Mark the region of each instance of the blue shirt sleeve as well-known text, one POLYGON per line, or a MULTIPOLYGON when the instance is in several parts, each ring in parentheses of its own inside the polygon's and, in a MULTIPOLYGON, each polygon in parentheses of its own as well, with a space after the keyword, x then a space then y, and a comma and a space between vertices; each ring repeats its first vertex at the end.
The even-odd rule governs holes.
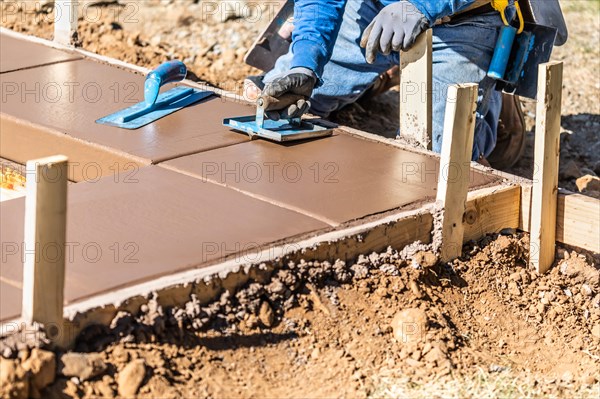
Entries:
POLYGON ((291 67, 304 67, 313 70, 320 80, 324 66, 329 61, 342 21, 346 0, 321 1, 317 0, 296 0, 294 11, 294 29, 292 37, 293 41, 292 48, 293 56, 291 67))
POLYGON ((462 10, 475 3, 475 0, 408 0, 427 18, 432 26, 435 22, 435 21, 441 18, 452 15, 462 10))
MULTIPOLYGON (((294 17, 294 30, 292 36, 292 49, 293 55, 291 67, 304 67, 313 70, 320 80, 324 66, 329 60, 342 22, 345 5, 347 0, 295 0, 294 17)), ((409 0, 429 21, 431 25, 438 19, 458 12, 473 4, 476 0, 409 0)), ((383 7, 399 0, 380 0, 383 7)))

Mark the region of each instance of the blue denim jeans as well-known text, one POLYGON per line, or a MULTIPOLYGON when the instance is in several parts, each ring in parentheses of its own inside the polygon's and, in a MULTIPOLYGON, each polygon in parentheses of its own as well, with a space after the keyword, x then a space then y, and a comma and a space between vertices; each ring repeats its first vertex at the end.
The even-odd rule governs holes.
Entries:
MULTIPOLYGON (((495 12, 472 17, 453 23, 435 26, 433 30, 433 141, 432 146, 434 151, 441 152, 444 119, 447 91, 450 85, 464 83, 479 83, 479 93, 473 155, 473 160, 489 155, 495 146, 497 133, 497 124, 501 108, 501 94, 494 89, 494 82, 486 76, 493 54, 499 31, 503 24, 499 14, 495 12)), ((314 90, 311 99, 311 112, 325 117, 360 98, 363 93, 372 86, 380 74, 399 63, 399 54, 395 53, 385 56, 380 54, 373 64, 366 64, 364 50, 360 48, 359 43, 363 31, 382 8, 379 2, 372 0, 348 0, 339 32, 330 61, 325 66, 322 78, 323 84, 314 90)), ((288 69, 292 58, 291 51, 278 60, 273 70, 267 74, 267 78, 288 69)))

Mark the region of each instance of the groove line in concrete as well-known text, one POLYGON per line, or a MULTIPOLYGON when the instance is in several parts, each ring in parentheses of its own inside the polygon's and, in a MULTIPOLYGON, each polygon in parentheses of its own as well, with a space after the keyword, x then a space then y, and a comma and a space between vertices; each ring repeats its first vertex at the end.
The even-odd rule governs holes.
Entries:
MULTIPOLYGON (((267 203, 285 209, 299 213, 320 221, 333 227, 334 227, 340 224, 332 220, 297 207, 286 204, 280 201, 275 200, 268 197, 245 190, 207 178, 202 180, 202 181, 217 185, 238 192, 247 196, 267 203)), ((192 173, 185 171, 179 170, 167 164, 159 165, 159 166, 172 171, 178 173, 197 179, 199 178, 192 173)))

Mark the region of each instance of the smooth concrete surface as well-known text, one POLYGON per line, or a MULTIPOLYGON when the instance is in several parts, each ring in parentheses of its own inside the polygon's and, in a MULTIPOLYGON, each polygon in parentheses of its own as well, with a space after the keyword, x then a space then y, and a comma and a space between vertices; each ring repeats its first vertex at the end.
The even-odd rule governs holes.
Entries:
MULTIPOLYGON (((179 156, 208 150, 248 141, 248 135, 233 132, 222 126, 223 117, 252 114, 253 108, 249 106, 225 101, 217 96, 204 100, 139 129, 131 130, 97 124, 95 120, 124 108, 131 106, 143 99, 144 76, 112 66, 86 59, 0 75, 3 93, 0 113, 23 121, 23 129, 13 134, 27 134, 27 123, 50 128, 92 146, 103 146, 117 153, 125 153, 154 163, 179 156)), ((56 137, 49 135, 48 142, 55 142, 56 137)), ((47 145, 42 139, 39 146, 47 145)), ((65 141, 67 146, 72 143, 65 141)))
MULTIPOLYGON (((259 140, 175 159, 160 165, 205 180, 214 181, 257 196, 289 208, 298 210, 333 225, 400 207, 415 202, 435 197, 439 170, 439 159, 344 134, 337 134, 332 137, 284 145, 259 140)), ((484 185, 498 179, 478 172, 471 172, 471 183, 473 187, 484 185)))
MULTIPOLYGON (((301 234, 326 229, 327 225, 307 216, 248 197, 233 190, 225 188, 155 166, 142 168, 136 173, 116 183, 114 177, 106 177, 95 183, 77 183, 69 186, 68 202, 67 249, 65 299, 67 303, 161 276, 206 265, 213 261, 229 257, 252 263, 251 252, 268 249, 271 243, 280 242, 301 234)), ((24 198, 0 203, 1 220, 0 231, 4 258, 1 265, 0 274, 3 280, 21 283, 23 270, 22 263, 23 242, 24 198)), ((41 250, 42 256, 55 256, 55 247, 41 250)))
POLYGON ((22 294, 22 290, 12 285, 0 280, 0 321, 11 320, 16 319, 20 316, 21 310, 22 294))
MULTIPOLYGON (((4 73, 38 66, 80 59, 83 58, 76 54, 52 48, 44 45, 23 40, 4 34, 0 34, 0 73, 4 73)), ((4 93, 4 86, 2 90, 4 93)))
POLYGON ((57 130, 35 124, 0 113, 0 155, 25 165, 28 160, 42 158, 59 154, 67 156, 69 160, 68 176, 69 180, 77 182, 86 181, 95 181, 104 176, 114 176, 120 173, 128 173, 137 168, 149 165, 151 160, 139 158, 123 152, 117 152, 110 148, 83 141, 65 134, 57 130))
MULTIPOLYGON (((81 166, 71 169, 73 179, 86 182, 69 185, 65 299, 67 304, 179 272, 203 267, 226 259, 239 259, 250 264, 255 260, 251 254, 293 241, 301 235, 324 231, 345 222, 434 198, 440 161, 435 157, 419 154, 338 132, 333 137, 289 144, 278 144, 262 140, 249 141, 248 136, 222 127, 223 117, 253 114, 253 107, 224 101, 217 97, 203 101, 138 130, 127 130, 94 123, 96 119, 142 100, 144 76, 90 60, 79 60, 0 74, 3 96, 0 111, 0 156, 23 162, 46 151, 64 153, 81 166), (81 165, 98 163, 105 178, 86 176, 81 165)), ((11 319, 20 313, 23 252, 30 250, 23 247, 24 197, 0 204, 0 236, 3 258, 0 268, 0 287, 3 291, 0 320, 11 319)), ((481 186, 499 179, 472 171, 471 186, 481 186)), ((42 256, 55 256, 56 247, 41 249, 42 256)))

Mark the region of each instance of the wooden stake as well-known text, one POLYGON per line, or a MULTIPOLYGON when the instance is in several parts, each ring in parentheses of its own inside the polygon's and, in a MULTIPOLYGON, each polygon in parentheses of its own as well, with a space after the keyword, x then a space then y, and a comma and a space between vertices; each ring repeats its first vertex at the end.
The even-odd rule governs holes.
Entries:
POLYGON ((563 63, 558 61, 540 65, 539 70, 536 117, 536 131, 534 155, 534 162, 541 174, 535 175, 532 190, 532 207, 530 215, 531 224, 530 241, 530 267, 541 273, 548 271, 554 262, 556 233, 558 184, 559 149, 561 112, 563 63))
POLYGON ((77 31, 78 21, 78 9, 77 7, 79 2, 75 0, 55 0, 54 5, 54 41, 64 45, 72 45, 76 43, 78 39, 77 31))
POLYGON ((400 59, 400 136, 408 142, 419 144, 426 149, 431 150, 432 146, 432 31, 428 30, 419 37, 411 49, 401 54, 400 59))
POLYGON ((449 89, 446 109, 437 196, 437 200, 444 207, 442 225, 441 260, 447 262, 461 255, 464 233, 463 218, 465 213, 470 175, 470 162, 472 154, 474 136, 476 103, 478 94, 478 85, 474 84, 453 85, 449 89))
POLYGON ((60 155, 51 157, 28 161, 26 169, 26 203, 25 220, 23 289, 22 318, 27 324, 38 323, 43 324, 50 339, 56 341, 61 339, 63 315, 63 298, 65 275, 66 202, 67 198, 67 157, 60 155))

